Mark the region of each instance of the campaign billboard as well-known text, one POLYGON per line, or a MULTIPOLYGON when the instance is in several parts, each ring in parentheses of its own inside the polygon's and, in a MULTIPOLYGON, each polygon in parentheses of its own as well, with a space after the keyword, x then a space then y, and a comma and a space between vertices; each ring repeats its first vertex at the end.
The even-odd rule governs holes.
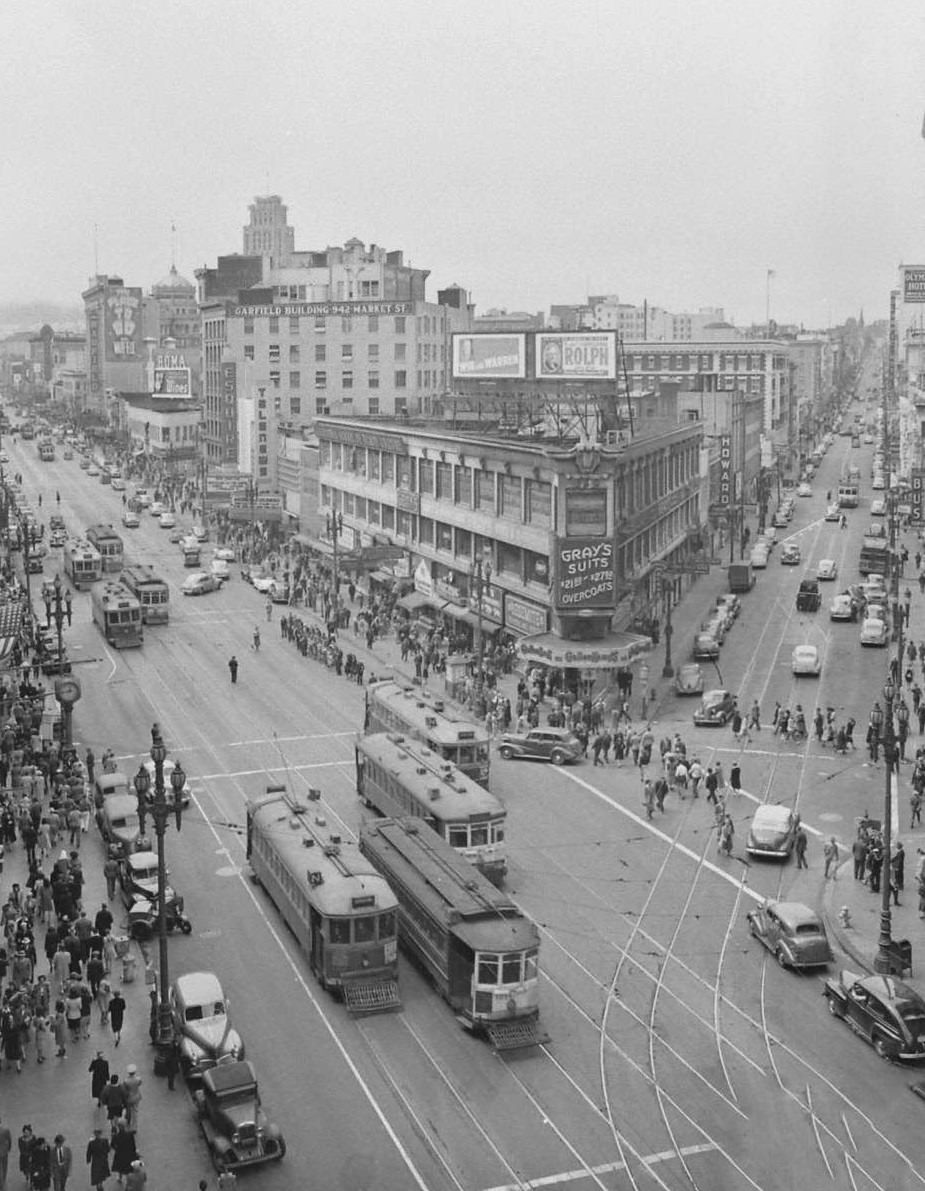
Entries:
POLYGON ((614 332, 580 332, 576 333, 538 333, 535 337, 535 375, 537 379, 595 380, 615 379, 617 366, 616 336, 614 332))
POLYGON ((524 334, 457 333, 452 336, 452 355, 453 377, 459 379, 496 379, 500 378, 523 379, 526 375, 526 351, 524 334))
POLYGON ((588 608, 613 608, 616 600, 615 548, 612 540, 595 537, 569 537, 557 539, 554 593, 556 607, 562 611, 578 611, 588 608))

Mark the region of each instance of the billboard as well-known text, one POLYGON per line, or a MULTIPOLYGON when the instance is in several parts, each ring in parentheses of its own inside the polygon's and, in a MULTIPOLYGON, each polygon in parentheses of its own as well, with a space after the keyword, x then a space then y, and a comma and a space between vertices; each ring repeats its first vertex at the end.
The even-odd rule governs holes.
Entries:
POLYGON ((105 321, 106 359, 110 362, 126 362, 133 363, 142 359, 142 334, 141 321, 142 291, 140 287, 124 288, 109 291, 105 301, 105 321))
POLYGON ((554 593, 556 607, 563 611, 577 611, 589 608, 614 608, 616 599, 615 549, 612 540, 590 537, 559 538, 556 543, 554 593))
POLYGON ((904 266, 902 270, 903 278, 903 303, 920 303, 925 302, 925 266, 904 266))
POLYGON ((454 379, 492 379, 501 378, 524 379, 526 374, 525 334, 475 334, 464 333, 452 335, 452 362, 454 379))
POLYGON ((176 397, 191 397, 191 370, 187 367, 154 367, 154 394, 176 397))
POLYGON ((538 333, 535 337, 535 375, 537 379, 616 379, 616 335, 612 332, 581 332, 563 334, 538 333))

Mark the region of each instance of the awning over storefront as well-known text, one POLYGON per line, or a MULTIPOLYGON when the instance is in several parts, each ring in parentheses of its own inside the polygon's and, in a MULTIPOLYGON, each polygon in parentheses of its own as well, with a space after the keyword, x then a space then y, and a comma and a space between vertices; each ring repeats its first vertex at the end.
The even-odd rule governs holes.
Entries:
MULTIPOLYGON (((470 609, 451 604, 443 610, 455 618, 475 628, 479 625, 478 613, 470 609)), ((482 631, 488 633, 494 633, 502 628, 501 623, 483 613, 481 620, 482 631)))
POLYGON ((374 570, 368 575, 371 580, 386 584, 394 584, 398 578, 393 574, 380 570, 374 570))
POLYGON ((604 638, 588 641, 572 641, 563 639, 551 633, 539 634, 523 638, 517 644, 518 655, 528 662, 533 662, 556 668, 573 668, 593 670, 603 670, 628 665, 636 658, 651 651, 653 644, 650 637, 624 632, 608 633, 604 638))
POLYGON ((441 601, 418 591, 414 590, 400 597, 397 601, 397 605, 408 611, 415 611, 423 607, 428 607, 435 608, 439 606, 441 601))
POLYGON ((310 534, 302 533, 294 535, 294 540, 298 543, 308 546, 321 552, 327 555, 333 555, 333 544, 328 540, 322 539, 310 534))
POLYGON ((450 617, 455 620, 464 619, 466 611, 464 607, 452 602, 445 602, 440 610, 443 614, 450 617))

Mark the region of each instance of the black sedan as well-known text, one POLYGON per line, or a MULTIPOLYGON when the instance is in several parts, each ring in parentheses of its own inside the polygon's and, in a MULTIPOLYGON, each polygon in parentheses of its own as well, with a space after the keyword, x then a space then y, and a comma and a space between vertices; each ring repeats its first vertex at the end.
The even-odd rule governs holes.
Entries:
POLYGON ((832 1015, 845 1020, 852 1030, 873 1046, 878 1055, 885 1060, 925 1061, 925 1001, 910 986, 891 976, 879 975, 862 976, 846 969, 825 982, 823 991, 832 1015))
POLYGON ((693 717, 694 724, 700 726, 724 726, 736 711, 736 698, 730 691, 723 689, 716 689, 705 692, 700 705, 693 717))
POLYGON ((570 762, 577 762, 582 757, 582 747, 580 741, 567 730, 553 727, 535 728, 523 734, 506 734, 501 739, 499 750, 501 757, 507 759, 528 759, 548 761, 560 765, 570 762))

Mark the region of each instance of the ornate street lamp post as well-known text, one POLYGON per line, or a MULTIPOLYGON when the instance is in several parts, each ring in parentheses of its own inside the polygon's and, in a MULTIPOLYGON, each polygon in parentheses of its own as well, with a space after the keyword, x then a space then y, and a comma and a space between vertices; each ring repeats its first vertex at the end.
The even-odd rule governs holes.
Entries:
MULTIPOLYGON (((166 875, 165 836, 167 821, 171 808, 167 799, 164 778, 164 764, 168 754, 157 723, 151 729, 152 743, 150 753, 155 772, 153 797, 151 793, 151 777, 143 764, 134 777, 134 784, 137 795, 140 833, 144 835, 146 815, 151 814, 157 840, 158 876, 158 891, 157 895, 159 960, 157 1026, 155 1040, 154 1074, 163 1075, 168 1071, 170 1054, 175 1042, 168 996, 169 975, 168 967, 166 917, 166 875)), ((178 762, 171 771, 170 782, 173 793, 173 808, 177 830, 181 828, 182 812, 181 793, 186 780, 185 773, 178 762)))
POLYGON ((70 749, 73 743, 72 734, 73 705, 80 697, 80 685, 73 679, 63 679, 64 674, 70 671, 70 663, 65 664, 63 646, 62 631, 65 619, 69 628, 72 622, 72 598, 69 590, 64 590, 60 577, 56 573, 51 590, 46 587, 43 592, 46 615, 46 627, 54 622, 57 634, 57 658, 56 669, 58 677, 55 683, 55 695, 61 708, 61 741, 63 749, 70 749))
POLYGON ((492 568, 490 557, 487 548, 483 556, 473 561, 470 576, 470 585, 475 591, 477 617, 475 639, 476 665, 475 686, 475 711, 477 715, 484 715, 483 685, 484 657, 483 604, 486 591, 490 591, 492 568))
POLYGON ((893 719, 893 705, 896 689, 892 681, 888 680, 883 687, 884 711, 875 705, 871 721, 883 749, 886 770, 882 830, 881 902, 878 952, 873 962, 877 973, 890 974, 894 967, 891 931, 891 869, 893 800, 892 795, 892 783, 897 761, 897 753, 893 719))

